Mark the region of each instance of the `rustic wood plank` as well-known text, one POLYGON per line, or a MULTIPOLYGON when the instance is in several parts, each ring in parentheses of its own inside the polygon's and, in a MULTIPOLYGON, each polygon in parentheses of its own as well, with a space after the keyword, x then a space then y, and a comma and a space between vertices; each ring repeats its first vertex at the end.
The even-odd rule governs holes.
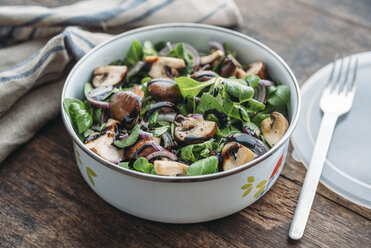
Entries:
POLYGON ((251 36, 261 41, 273 49, 287 62, 294 72, 300 84, 303 84, 305 80, 317 70, 328 63, 332 61, 335 54, 340 53, 351 54, 366 51, 370 49, 371 39, 370 30, 350 24, 350 23, 341 19, 336 19, 300 4, 293 1, 276 0, 256 1, 250 0, 246 1, 242 0, 236 0, 244 19, 244 25, 238 29, 238 30, 251 36))
MULTIPOLYGON (((371 212, 340 197, 320 185, 313 207, 304 238, 298 242, 289 241, 287 234, 305 172, 304 168, 289 155, 282 175, 272 189, 258 202, 238 213, 222 219, 205 223, 188 225, 174 225, 151 222, 131 216, 112 207, 96 195, 83 180, 74 162, 71 141, 63 126, 61 119, 56 118, 39 132, 33 140, 16 151, 0 165, 0 247, 146 247, 284 247, 288 246, 309 247, 367 247, 371 242, 371 212)), ((299 80, 300 85, 319 68, 331 61, 335 52, 354 53, 370 49, 371 39, 369 16, 363 9, 369 6, 367 0, 363 0, 356 6, 349 6, 345 0, 338 0, 334 6, 334 0, 317 1, 297 0, 277 0, 255 1, 236 0, 245 19, 244 25, 239 30, 260 40, 279 53, 290 65, 299 80), (362 11, 352 16, 360 4, 362 11)), ((45 4, 56 7, 59 2, 51 0, 29 0, 35 4, 45 4)), ((17 1, 1 1, 14 3, 17 1)))
POLYGON ((331 16, 331 18, 341 19, 348 22, 352 26, 361 26, 366 29, 371 30, 371 14, 370 16, 371 8, 371 1, 367 0, 293 0, 297 2, 304 4, 308 7, 310 7, 319 12, 325 15, 331 16))

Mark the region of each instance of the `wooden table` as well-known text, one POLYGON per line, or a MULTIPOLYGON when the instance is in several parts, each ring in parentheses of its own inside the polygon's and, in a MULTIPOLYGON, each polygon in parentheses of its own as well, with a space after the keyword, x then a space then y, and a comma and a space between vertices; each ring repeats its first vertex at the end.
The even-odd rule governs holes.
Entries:
MULTIPOLYGON (((257 202, 240 212, 221 219, 204 223, 188 225, 176 225, 156 223, 137 218, 116 209, 97 196, 84 181, 75 163, 72 150, 71 140, 64 128, 60 116, 42 128, 30 142, 16 150, 0 166, 0 247, 164 247, 284 247, 288 246, 311 247, 371 247, 371 211, 356 205, 338 196, 320 185, 314 203, 304 238, 296 242, 288 240, 288 231, 306 169, 301 164, 294 161, 289 153, 285 167, 277 182, 269 192, 257 202)), ((371 50, 371 2, 367 0, 354 1, 344 0, 276 0, 254 1, 236 0, 244 18, 244 23, 238 30, 255 38, 266 44, 282 56, 293 70, 300 84, 319 68, 330 62, 336 52, 349 54, 371 50)))

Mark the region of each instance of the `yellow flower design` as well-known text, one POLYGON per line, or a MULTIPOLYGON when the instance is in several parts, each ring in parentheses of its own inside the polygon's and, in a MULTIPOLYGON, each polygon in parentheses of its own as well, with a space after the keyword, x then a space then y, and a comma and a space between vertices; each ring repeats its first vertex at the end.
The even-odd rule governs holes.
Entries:
POLYGON ((253 189, 252 184, 255 180, 256 179, 252 176, 248 177, 247 180, 248 184, 243 185, 241 188, 242 190, 246 190, 242 196, 242 198, 247 196, 252 190, 253 189))

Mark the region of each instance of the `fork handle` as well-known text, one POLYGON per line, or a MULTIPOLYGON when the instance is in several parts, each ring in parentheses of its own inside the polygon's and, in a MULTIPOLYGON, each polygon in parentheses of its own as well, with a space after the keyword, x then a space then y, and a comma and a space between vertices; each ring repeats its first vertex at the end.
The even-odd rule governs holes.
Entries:
POLYGON ((307 171, 301 191, 295 212, 291 225, 289 233, 290 238, 296 240, 300 239, 303 235, 304 231, 308 218, 314 198, 323 167, 336 123, 339 115, 334 113, 324 113, 323 117, 313 152, 310 164, 307 171))

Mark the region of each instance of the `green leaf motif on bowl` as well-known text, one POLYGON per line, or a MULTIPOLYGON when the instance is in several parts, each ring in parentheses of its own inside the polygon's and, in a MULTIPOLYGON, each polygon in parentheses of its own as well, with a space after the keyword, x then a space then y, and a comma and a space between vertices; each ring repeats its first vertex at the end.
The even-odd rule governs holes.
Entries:
POLYGON ((95 186, 95 184, 93 178, 93 177, 97 177, 96 173, 89 167, 87 165, 86 170, 86 172, 89 179, 92 185, 95 186))

